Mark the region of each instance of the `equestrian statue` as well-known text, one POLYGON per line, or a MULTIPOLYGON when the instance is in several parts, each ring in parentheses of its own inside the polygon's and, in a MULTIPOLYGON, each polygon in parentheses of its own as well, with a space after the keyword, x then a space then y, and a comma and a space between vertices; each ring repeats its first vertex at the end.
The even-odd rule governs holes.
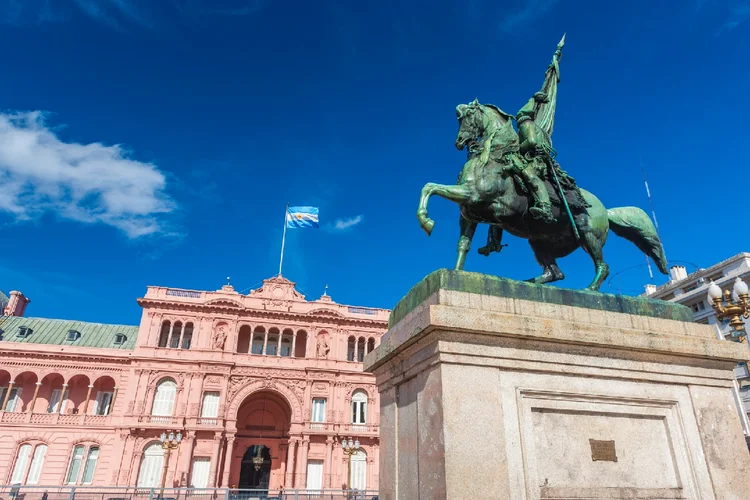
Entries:
POLYGON ((427 207, 430 196, 437 195, 460 205, 460 233, 455 270, 462 270, 478 223, 490 224, 486 245, 477 251, 486 256, 502 250, 501 238, 504 230, 516 236, 527 239, 543 271, 541 275, 528 281, 541 284, 565 279, 555 260, 581 247, 592 258, 596 274, 587 289, 598 291, 609 272, 602 250, 610 230, 633 243, 654 262, 662 273, 667 274, 665 255, 656 230, 648 215, 638 207, 621 207, 606 209, 600 200, 591 193, 578 187, 574 178, 561 169, 552 146, 552 136, 560 77, 559 66, 565 39, 563 35, 546 72, 543 87, 513 116, 491 104, 480 104, 477 100, 456 107, 459 129, 455 144, 458 150, 467 150, 468 158, 461 171, 456 186, 428 183, 422 189, 417 216, 421 226, 430 235, 435 223, 428 216, 427 207))

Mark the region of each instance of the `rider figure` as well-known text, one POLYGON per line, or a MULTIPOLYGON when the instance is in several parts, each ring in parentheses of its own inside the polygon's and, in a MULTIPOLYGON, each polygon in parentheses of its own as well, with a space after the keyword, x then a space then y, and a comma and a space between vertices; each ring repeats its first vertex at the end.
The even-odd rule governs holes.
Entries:
POLYGON ((537 92, 517 114, 516 119, 520 141, 520 150, 521 158, 515 155, 511 156, 516 173, 521 177, 528 188, 534 200, 535 204, 529 211, 533 217, 540 219, 546 222, 556 222, 551 210, 550 197, 543 179, 547 172, 547 163, 545 159, 549 154, 551 147, 549 138, 534 120, 538 103, 548 102, 545 92, 537 92))

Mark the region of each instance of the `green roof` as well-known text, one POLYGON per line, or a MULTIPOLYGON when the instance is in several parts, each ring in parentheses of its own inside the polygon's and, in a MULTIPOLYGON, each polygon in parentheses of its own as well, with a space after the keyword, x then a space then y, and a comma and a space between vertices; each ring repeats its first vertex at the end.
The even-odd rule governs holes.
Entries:
POLYGON ((138 332, 138 326, 133 326, 91 323, 69 320, 65 320, 8 316, 0 316, 0 342, 19 342, 23 343, 86 347, 119 349, 120 350, 130 350, 134 348, 138 332), (20 327, 26 327, 32 330, 32 333, 25 337, 17 337, 20 327), (71 329, 80 333, 76 341, 67 341, 68 333, 71 329), (119 333, 125 334, 126 340, 121 344, 115 344, 115 336, 119 333))

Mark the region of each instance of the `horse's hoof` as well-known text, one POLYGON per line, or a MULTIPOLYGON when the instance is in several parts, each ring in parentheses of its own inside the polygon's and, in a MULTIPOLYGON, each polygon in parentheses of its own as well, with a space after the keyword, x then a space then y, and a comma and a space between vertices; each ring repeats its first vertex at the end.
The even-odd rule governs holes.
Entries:
POLYGON ((433 220, 428 218, 426 220, 422 222, 421 226, 428 236, 430 236, 435 224, 433 220))

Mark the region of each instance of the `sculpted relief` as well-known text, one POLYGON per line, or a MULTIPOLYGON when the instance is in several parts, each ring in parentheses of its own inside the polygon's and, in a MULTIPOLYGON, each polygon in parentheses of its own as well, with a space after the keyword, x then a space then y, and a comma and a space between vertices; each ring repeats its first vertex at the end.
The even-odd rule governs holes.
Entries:
POLYGON ((212 345, 213 349, 218 350, 223 350, 227 338, 228 332, 227 333, 228 327, 226 323, 221 323, 216 326, 216 328, 212 337, 212 345))

